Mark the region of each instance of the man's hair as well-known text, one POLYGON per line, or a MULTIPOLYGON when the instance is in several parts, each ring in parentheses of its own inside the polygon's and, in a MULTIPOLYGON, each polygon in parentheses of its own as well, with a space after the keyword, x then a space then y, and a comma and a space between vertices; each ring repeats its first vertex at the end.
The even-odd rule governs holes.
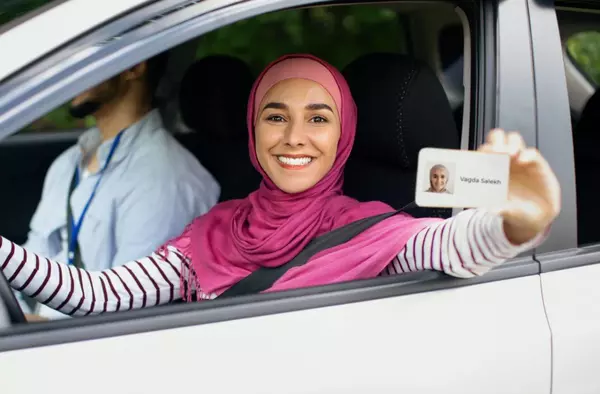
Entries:
POLYGON ((169 53, 165 51, 151 58, 146 61, 146 80, 148 91, 152 96, 152 106, 156 107, 158 104, 156 97, 157 90, 162 79, 166 71, 169 58, 169 53))

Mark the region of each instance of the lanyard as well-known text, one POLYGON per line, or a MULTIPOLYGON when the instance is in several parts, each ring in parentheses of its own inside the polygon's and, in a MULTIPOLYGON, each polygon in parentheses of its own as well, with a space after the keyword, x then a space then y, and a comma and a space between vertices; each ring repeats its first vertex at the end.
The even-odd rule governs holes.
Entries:
MULTIPOLYGON (((104 165, 100 171, 98 178, 90 196, 76 224, 72 214, 69 214, 68 220, 70 221, 70 230, 68 248, 68 261, 69 265, 74 265, 75 255, 78 251, 77 244, 78 235, 85 216, 89 208, 104 174, 113 156, 116 149, 120 142, 123 132, 122 130, 115 138, 113 142, 104 165)), ((79 169, 77 165, 75 171, 72 190, 73 189, 79 184, 79 169)), ((67 203, 70 209, 70 196, 73 190, 70 191, 67 203)))

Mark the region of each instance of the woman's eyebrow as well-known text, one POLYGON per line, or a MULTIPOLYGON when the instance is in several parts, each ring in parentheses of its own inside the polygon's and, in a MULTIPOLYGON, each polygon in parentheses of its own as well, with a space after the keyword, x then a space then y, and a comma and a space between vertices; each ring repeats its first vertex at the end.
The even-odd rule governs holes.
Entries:
POLYGON ((328 110, 333 113, 334 112, 332 108, 328 105, 323 103, 317 103, 313 104, 308 104, 305 108, 308 110, 324 110, 322 109, 328 110))
POLYGON ((288 106, 286 104, 279 102, 270 102, 262 109, 265 110, 270 108, 271 109, 278 109, 283 110, 288 109, 288 106))

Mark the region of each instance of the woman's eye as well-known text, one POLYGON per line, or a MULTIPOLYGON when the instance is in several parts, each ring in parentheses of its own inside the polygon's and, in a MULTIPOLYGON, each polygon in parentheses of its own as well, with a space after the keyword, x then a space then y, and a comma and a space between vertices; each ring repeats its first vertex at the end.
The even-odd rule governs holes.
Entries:
POLYGON ((328 120, 321 116, 316 116, 311 119, 311 122, 316 123, 323 123, 328 122, 326 121, 328 120))
POLYGON ((284 118, 282 116, 278 115, 271 115, 267 117, 268 122, 269 121, 276 122, 280 122, 284 121, 284 118))

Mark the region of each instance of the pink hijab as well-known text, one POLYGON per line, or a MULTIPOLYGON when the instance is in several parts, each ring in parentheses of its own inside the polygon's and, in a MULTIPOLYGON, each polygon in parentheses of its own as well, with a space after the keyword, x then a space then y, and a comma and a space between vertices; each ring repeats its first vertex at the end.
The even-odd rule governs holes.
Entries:
MULTIPOLYGON (((186 232, 191 238, 186 253, 192 262, 191 271, 181 276, 187 290, 197 290, 201 294, 220 294, 232 285, 260 267, 275 267, 290 261, 314 238, 359 219, 391 211, 391 207, 381 202, 361 203, 342 194, 343 172, 354 142, 356 127, 356 107, 345 79, 337 69, 312 55, 299 54, 283 56, 266 67, 254 84, 249 100, 247 116, 250 155, 253 165, 264 176, 260 187, 245 199, 228 201, 219 204, 206 214, 194 220, 186 232), (341 132, 336 159, 330 172, 312 188, 297 194, 288 194, 277 188, 259 165, 254 145, 254 123, 262 100, 271 86, 288 78, 302 78, 317 82, 327 90, 337 104, 341 122, 341 132)), ((406 214, 399 214, 385 220, 346 243, 318 254, 303 266, 291 269, 267 291, 275 291, 376 277, 402 249, 411 236, 438 219, 416 219, 406 214)), ((185 290, 184 299, 190 299, 191 291, 185 290)))

